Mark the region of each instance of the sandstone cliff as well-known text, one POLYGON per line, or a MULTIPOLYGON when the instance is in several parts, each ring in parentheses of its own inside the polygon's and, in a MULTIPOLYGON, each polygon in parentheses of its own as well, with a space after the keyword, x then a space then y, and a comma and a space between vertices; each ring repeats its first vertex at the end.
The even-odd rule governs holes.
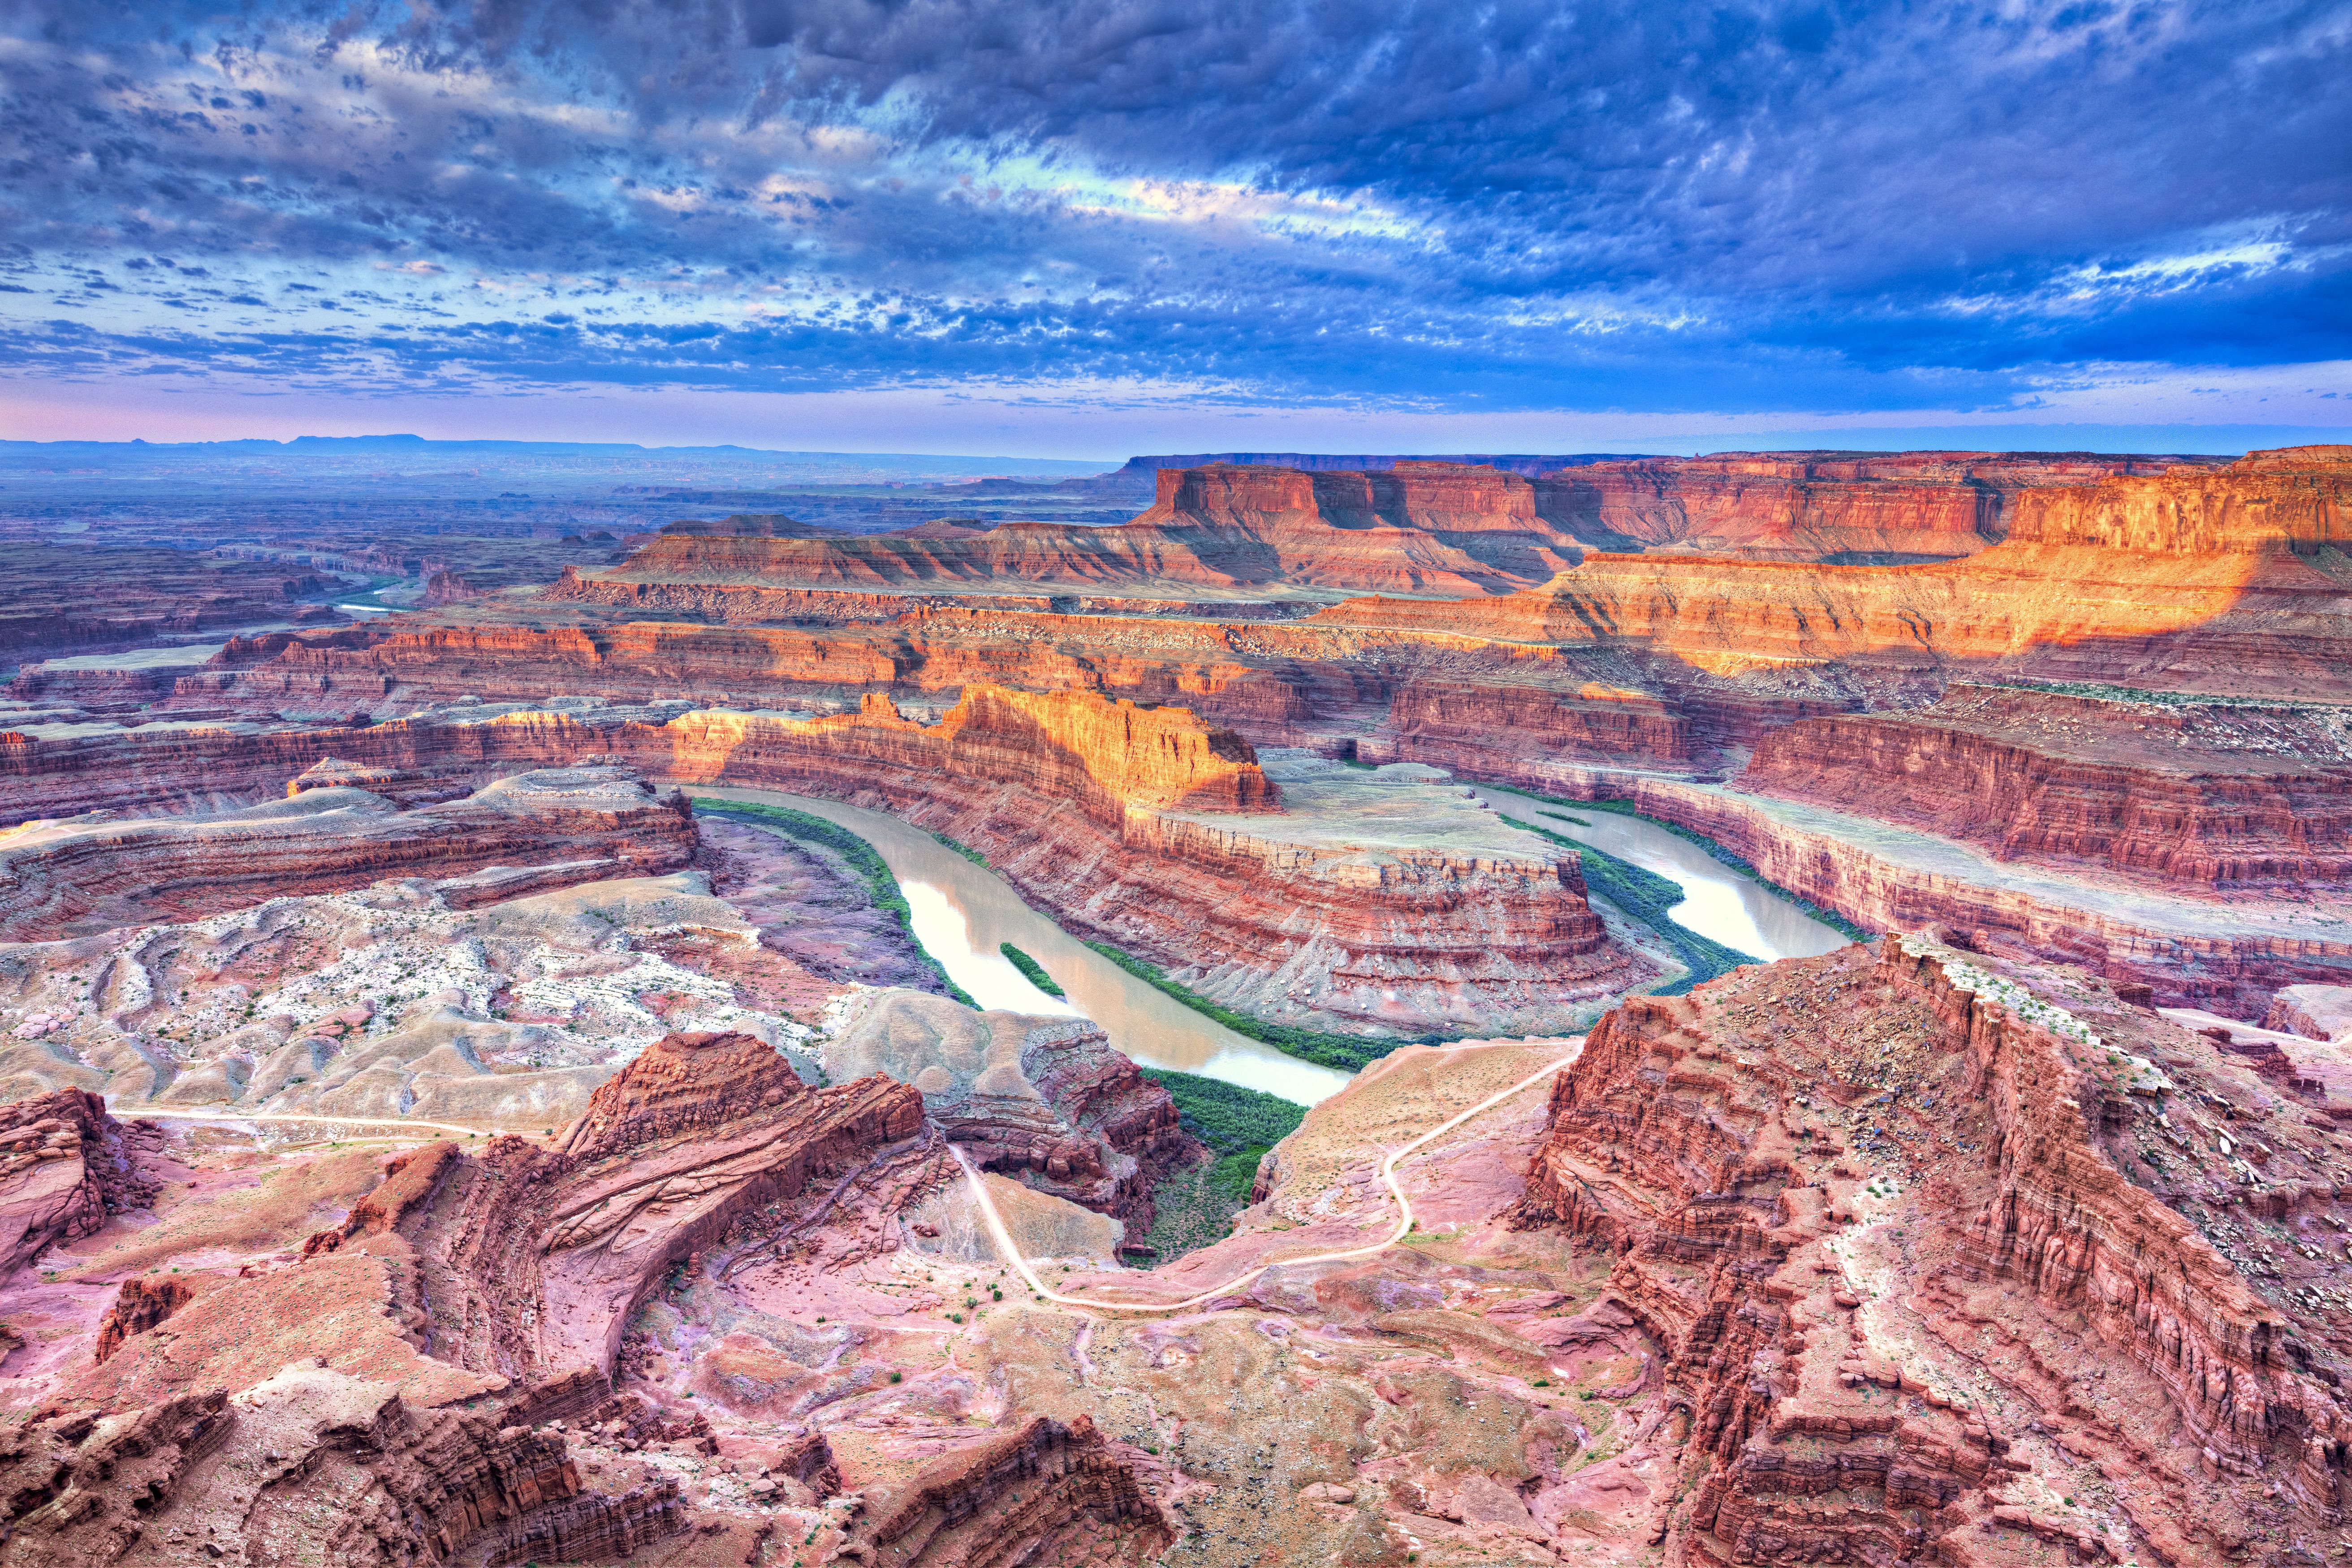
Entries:
POLYGON ((1997 1560, 2006 1542, 2049 1542, 2084 1560, 2205 1563, 2236 1552, 2274 1527, 2332 1528, 2346 1508, 2339 1332, 2314 1294, 2326 1262, 2279 1270, 2236 1249, 2252 1215, 2284 1215, 2297 1230, 2335 1209, 2331 1145, 2290 1155, 2281 1141, 2302 1119, 2211 1044, 2126 1007, 2097 984, 2031 971, 1993 972, 1930 942, 1887 939, 1874 961, 1861 950, 1743 972, 1682 999, 1631 1002, 1593 1031, 1581 1061, 1559 1081, 1526 1212, 1613 1248, 1611 1291, 1668 1347, 1667 1376, 1689 1401, 1688 1502, 1660 1512, 1673 1561, 1997 1560), (2269 1163, 2258 1173, 2231 1154, 2252 1146, 2269 1163))
POLYGON ((1914 452, 1892 454, 1727 453, 1691 458, 1650 458, 1580 465, 1535 480, 1544 515, 1584 538, 1611 549, 1668 549, 1675 551, 1872 564, 1973 554, 2006 538, 2021 498, 2046 487, 2093 486, 2112 476, 2160 474, 2174 465, 2210 466, 2212 460, 2149 459, 2070 454, 1914 452))
POLYGON ((1332 625, 1423 627, 1537 642, 1634 643, 1722 672, 1843 659, 1931 665, 1954 659, 2011 658, 2040 651, 2048 668, 2155 684, 2276 691, 2334 679, 2352 656, 2352 620, 2344 582, 2321 568, 2352 531, 2352 460, 2325 446, 2257 455, 2221 469, 2176 468, 2152 477, 2115 477, 2094 486, 2031 491, 2006 541, 1967 559, 1906 568, 1840 568, 1660 555, 1596 555, 1541 590, 1447 608, 1388 601, 1352 602, 1318 615, 1332 625))
POLYGON ((823 1048, 827 1074, 846 1079, 878 1071, 921 1091, 926 1114, 982 1169, 1010 1174, 1035 1188, 1120 1219, 1139 1238, 1152 1223, 1154 1188, 1176 1170, 1202 1162, 1207 1150, 1181 1129, 1177 1109, 1165 1090, 1143 1077, 1131 1061, 1110 1048, 1101 1030, 1082 1019, 1036 1018, 996 1010, 980 1012, 944 998, 893 988, 855 998, 823 1048))
POLYGON ((2133 875, 2203 891, 2255 883, 2336 883, 2352 872, 2352 746, 2325 716, 2287 709, 2089 699, 2008 689, 1953 686, 1941 702, 1918 711, 1808 718, 1765 736, 1738 780, 1742 788, 1915 827, 1982 846, 2000 860, 2025 859, 2133 875))
POLYGON ((142 1206, 153 1195, 155 1180, 139 1158, 141 1145, 149 1141, 152 1128, 128 1127, 113 1119, 99 1096, 73 1088, 0 1106, 0 1278, 15 1272, 52 1245, 94 1234, 114 1214, 142 1206))
POLYGON ((1158 500, 1131 523, 1104 528, 1010 522, 979 534, 925 538, 905 533, 860 538, 808 540, 666 536, 595 580, 785 584, 872 591, 901 584, 988 586, 1032 583, 1079 588, 1192 586, 1286 595, 1299 589, 1475 594, 1544 580, 1580 553, 1573 538, 1538 516, 1533 486, 1522 477, 1495 470, 1433 463, 1402 464, 1388 473, 1307 473, 1289 468, 1224 465, 1160 471, 1158 500))

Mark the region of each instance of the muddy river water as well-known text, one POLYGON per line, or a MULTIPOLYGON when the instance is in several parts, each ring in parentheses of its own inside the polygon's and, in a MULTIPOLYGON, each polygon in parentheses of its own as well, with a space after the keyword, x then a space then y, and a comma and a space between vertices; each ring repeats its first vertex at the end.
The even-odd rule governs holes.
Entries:
MULTIPOLYGON (((845 827, 870 842, 901 883, 917 938, 979 1006, 1036 1014, 1082 1015, 1102 1028, 1114 1046, 1141 1065, 1213 1077, 1309 1104, 1341 1088, 1348 1075, 1294 1058, 1217 1024, 1129 974, 1031 908, 997 875, 897 818, 827 800, 755 789, 710 789, 697 793, 792 807, 845 827), (1007 941, 1033 956, 1067 993, 1066 999, 1050 998, 1023 977, 999 951, 1007 941)), ((1690 928, 1762 958, 1811 955, 1841 946, 1846 938, 1806 916, 1786 900, 1712 861, 1702 850, 1645 821, 1591 812, 1590 829, 1554 820, 1568 810, 1496 790, 1488 801, 1511 816, 1589 842, 1678 883, 1688 895, 1674 914, 1690 928)))

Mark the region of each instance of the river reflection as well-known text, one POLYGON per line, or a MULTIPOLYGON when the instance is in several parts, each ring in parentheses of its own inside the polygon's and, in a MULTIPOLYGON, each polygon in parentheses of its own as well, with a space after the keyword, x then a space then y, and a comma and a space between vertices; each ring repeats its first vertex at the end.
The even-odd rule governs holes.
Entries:
POLYGON ((901 883, 917 939, 980 1006, 1035 1014, 1085 1016, 1104 1030, 1113 1046, 1141 1065, 1202 1074, 1311 1105, 1345 1084, 1349 1075, 1299 1060, 1225 1029, 1129 975, 1027 906, 996 873, 949 850, 925 832, 890 816, 822 800, 753 789, 709 789, 697 793, 791 807, 837 823, 869 841, 901 883), (1066 1001, 1047 997, 1016 971, 999 951, 1009 941, 1036 959, 1068 995, 1066 1001))
POLYGON ((1472 792, 1505 816, 1536 824, 1597 848, 1679 884, 1686 897, 1671 911, 1675 923, 1726 946, 1764 960, 1816 956, 1847 945, 1851 938, 1808 915, 1781 895, 1716 862, 1704 849, 1649 821, 1613 812, 1547 803, 1512 791, 1472 786, 1472 792))

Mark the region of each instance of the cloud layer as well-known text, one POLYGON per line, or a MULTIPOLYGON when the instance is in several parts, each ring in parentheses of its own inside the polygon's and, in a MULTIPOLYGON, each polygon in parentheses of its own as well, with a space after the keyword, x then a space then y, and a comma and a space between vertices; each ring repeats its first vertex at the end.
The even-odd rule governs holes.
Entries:
POLYGON ((184 7, 0 0, 0 358, 20 380, 187 379, 334 397, 593 387, 799 393, 918 387, 1067 399, 1114 387, 1210 405, 1316 404, 1449 411, 2029 411, 2158 385, 2215 418, 2335 420, 2352 329, 2352 4, 1601 5, 1309 0, 1002 5, 969 0, 388 0, 184 7))

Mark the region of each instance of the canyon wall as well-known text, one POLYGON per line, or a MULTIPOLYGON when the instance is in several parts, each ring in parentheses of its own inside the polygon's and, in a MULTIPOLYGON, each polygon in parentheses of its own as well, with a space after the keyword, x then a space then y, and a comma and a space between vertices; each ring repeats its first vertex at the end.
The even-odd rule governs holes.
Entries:
MULTIPOLYGON (((1322 836, 1276 813, 1177 810, 1109 788, 1146 735, 1111 718, 1127 706, 1076 691, 1018 702, 987 688, 967 687, 963 704, 929 730, 901 719, 878 697, 861 716, 801 723, 729 714, 690 714, 663 728, 672 778, 819 794, 881 809, 980 851, 998 873, 1067 926, 1170 966, 1207 993, 1266 1016, 1304 1022, 1303 1008, 1354 1027, 1408 1033, 1523 1016, 1631 982, 1634 961, 1608 943, 1573 860, 1534 848, 1519 857, 1322 836), (1118 747, 1090 761, 1089 781, 1066 781, 1040 767, 1060 766, 1032 712, 1087 715, 1118 747)), ((1243 802, 1258 801, 1255 764, 1238 764, 1203 746, 1243 802)), ((1196 723, 1181 710, 1161 709, 1170 726, 1196 723)))
POLYGON ((2254 883, 2336 882, 2352 873, 2352 748, 2322 720, 2296 710, 2102 701, 2020 691, 1956 686, 1927 710, 1808 718, 1763 737, 1738 782, 1746 789, 1822 805, 1978 844, 2000 860, 2025 859, 2133 875, 2207 891, 2254 883))
POLYGON ((1645 814, 1702 834, 1752 865, 1764 879, 1874 931, 1948 927, 1978 949, 2079 964, 2116 983, 2146 986, 2165 1005, 2204 1007, 2235 1017, 2260 1018, 2276 989, 2294 984, 2343 984, 2352 977, 2352 941, 2297 929, 2264 929, 2276 921, 2232 922, 2226 906, 2165 908, 2158 903, 2116 907, 2092 896, 2100 890, 2085 885, 2075 899, 2060 888, 2015 885, 1907 861, 1873 848, 1869 819, 1807 823, 1777 815, 1769 802, 1721 789, 1559 764, 1528 781, 1562 797, 1625 800, 1645 814))
POLYGON ((1354 601, 1317 615, 1320 624, 1415 628, 1551 643, 1637 644, 1722 674, 1832 661, 1920 665, 2036 655, 2053 672, 2195 689, 2207 681, 2286 691, 2332 685, 2352 662, 2352 603, 2346 580, 2322 568, 2352 528, 2352 448, 2316 447, 2256 455, 2223 468, 2178 467, 2154 476, 2116 476, 2093 486, 2023 491, 2007 540, 1961 559, 1904 567, 1842 567, 1660 554, 1595 554, 1544 588, 1455 606, 1392 600, 1354 601))
MULTIPOLYGON (((227 815, 194 821, 163 819, 34 824, 0 836, 0 942, 46 941, 122 925, 191 919, 271 898, 340 891, 394 877, 457 878, 492 866, 536 873, 499 877, 479 890, 484 896, 507 896, 606 877, 658 874, 686 865, 697 844, 690 811, 682 799, 665 802, 629 770, 606 766, 534 770, 488 783, 467 798, 405 811, 362 788, 320 788, 227 815)), ((451 903, 465 903, 465 890, 450 889, 451 903)))
POLYGON ((973 685, 940 723, 925 728, 876 696, 858 714, 808 720, 699 711, 661 724, 512 714, 478 724, 417 722, 320 731, 175 730, 0 743, 0 801, 43 802, 48 810, 270 793, 323 758, 423 778, 471 780, 545 762, 611 759, 680 782, 820 795, 888 810, 980 851, 998 873, 1069 926, 1175 967, 1220 999, 1288 1020, 1405 1034, 1566 1018, 1557 1010, 1644 977, 1651 967, 1613 946, 1587 904, 1576 861, 1530 842, 1526 853, 1457 853, 1434 846, 1326 837, 1293 826, 1245 742, 1177 708, 1149 709, 1076 690, 1042 695, 973 685))
POLYGON ((171 634, 255 626, 297 619, 342 619, 315 601, 340 588, 341 580, 299 567, 226 559, 169 549, 38 545, 13 541, 0 568, 0 669, 41 657, 131 647, 171 634))
POLYGON ((1281 591, 1297 589, 1476 594, 1543 580, 1580 554, 1576 542, 1538 515, 1532 486, 1515 475, 1442 464, 1405 464, 1388 473, 1310 474, 1288 468, 1223 465, 1159 472, 1156 503, 1130 523, 1101 528, 1007 522, 983 532, 923 537, 911 533, 814 540, 666 535, 593 581, 751 583, 875 591, 895 585, 1188 585, 1281 591))
POLYGON ((1592 463, 1538 477, 1535 486, 1544 516, 1579 537, 1612 550, 1656 549, 1763 558, 1889 564, 1905 558, 1947 558, 1975 553, 2007 537, 2017 499, 2045 487, 2093 486, 2112 476, 2157 474, 2172 465, 2210 466, 2214 460, 2112 457, 2085 454, 1908 453, 1745 453, 1592 463))
POLYGON ((1743 971, 1683 999, 1633 999, 1591 1031, 1581 1059, 1558 1080, 1521 1223, 1560 1225, 1616 1254, 1608 1291, 1668 1348, 1665 1375, 1687 1400, 1686 1505, 1668 1504, 1654 1525, 1672 1562, 1996 1561, 2001 1543, 2060 1545, 2076 1561, 2216 1562, 2274 1527, 2332 1528, 2346 1513, 2347 1416, 2340 1389, 2346 1348, 2301 1284, 2263 1293, 2173 1205, 2333 1209, 2325 1148, 2243 1181, 2163 1160, 2159 1192, 2124 1175, 2158 1141, 2212 1136, 2223 1152, 2299 1122, 2226 1055, 2094 988, 2033 971, 1988 972, 1948 948, 1888 937, 1879 947, 1743 971), (2214 1134, 2182 1107, 2210 1103, 2246 1124, 2214 1134), (2079 1476, 2105 1481, 2101 1509, 2073 1508, 2079 1476))

